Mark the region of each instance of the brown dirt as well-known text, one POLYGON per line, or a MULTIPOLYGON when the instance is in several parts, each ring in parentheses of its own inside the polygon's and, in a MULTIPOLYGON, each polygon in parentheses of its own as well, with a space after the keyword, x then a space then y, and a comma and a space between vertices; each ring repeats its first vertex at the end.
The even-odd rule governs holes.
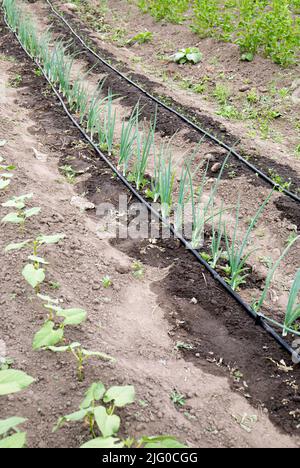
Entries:
MULTIPOLYGON (((97 237, 98 219, 79 212, 69 204, 73 195, 85 193, 98 203, 108 199, 115 202, 123 189, 80 138, 60 109, 44 81, 33 73, 33 67, 1 24, 0 51, 7 58, 15 58, 15 63, 1 59, 0 76, 0 120, 1 132, 9 143, 1 151, 6 160, 17 165, 16 176, 7 194, 1 194, 1 202, 10 196, 33 191, 35 204, 42 207, 42 217, 31 220, 26 229, 26 238, 40 233, 66 232, 67 238, 59 247, 46 249, 47 259, 50 263, 44 292, 53 295, 49 281, 58 281, 61 285, 58 295, 66 305, 85 307, 89 313, 89 319, 81 328, 68 330, 66 337, 83 342, 87 347, 114 355, 118 359, 115 365, 93 362, 86 366, 86 381, 82 385, 76 381, 74 364, 69 356, 60 357, 46 353, 34 353, 31 349, 32 337, 45 318, 39 304, 20 277, 25 258, 21 253, 2 258, 1 307, 2 315, 0 335, 7 345, 8 355, 15 360, 15 367, 24 370, 38 380, 30 389, 17 396, 1 399, 0 407, 3 417, 14 414, 26 416, 29 447, 76 447, 88 438, 87 430, 78 426, 70 426, 53 435, 51 430, 58 417, 76 409, 86 387, 95 380, 101 380, 106 384, 134 384, 137 390, 137 400, 147 400, 146 409, 137 403, 123 412, 122 435, 171 433, 195 447, 298 447, 299 367, 286 374, 266 358, 271 358, 276 362, 288 358, 268 337, 259 330, 198 265, 188 258, 187 253, 172 243, 162 246, 166 252, 149 248, 144 255, 139 246, 132 243, 124 250, 121 244, 118 249, 97 237), (81 162, 81 169, 91 168, 78 179, 75 187, 66 183, 56 168, 71 159, 81 162), (140 282, 131 276, 132 258, 140 257, 146 266, 145 276, 140 282), (186 395, 188 403, 183 410, 177 410, 170 401, 170 394, 174 388, 186 395), (258 421, 248 434, 235 420, 245 414, 258 416, 258 421), (173 348, 178 340, 194 344, 193 352, 181 354, 173 348), (105 291, 100 288, 101 278, 108 273, 113 279, 113 288, 105 291), (16 73, 22 74, 22 86, 16 90, 7 84, 16 73), (47 162, 36 161, 32 147, 49 156, 47 162), (239 386, 232 382, 233 367, 243 374, 239 386), (199 304, 191 305, 190 300, 195 297, 199 304), (159 264, 163 252, 164 264, 159 264)), ((16 239, 16 229, 7 226, 0 231, 1 253, 4 246, 16 239)))

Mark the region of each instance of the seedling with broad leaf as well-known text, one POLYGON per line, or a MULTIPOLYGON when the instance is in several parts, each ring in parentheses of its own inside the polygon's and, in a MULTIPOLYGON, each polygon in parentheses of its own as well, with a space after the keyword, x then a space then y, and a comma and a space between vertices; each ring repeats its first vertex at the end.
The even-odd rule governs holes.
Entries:
POLYGON ((198 47, 191 47, 189 48, 181 49, 175 54, 171 56, 171 59, 175 62, 179 64, 184 64, 188 63, 193 64, 197 64, 202 61, 203 56, 198 47))
POLYGON ((57 244, 66 237, 65 234, 61 234, 47 235, 39 235, 34 240, 30 239, 17 243, 13 243, 8 245, 4 250, 5 254, 6 253, 14 251, 18 251, 24 248, 31 246, 32 248, 32 257, 39 257, 39 250, 42 246, 47 245, 52 245, 57 244))
POLYGON ((146 448, 176 448, 185 447, 171 436, 145 437, 138 440, 133 438, 121 439, 118 434, 121 426, 121 420, 119 416, 115 414, 117 408, 123 408, 135 402, 135 391, 134 387, 130 385, 124 386, 114 386, 106 390, 102 382, 96 382, 91 385, 87 391, 78 411, 65 416, 59 419, 53 430, 54 432, 66 423, 75 422, 83 422, 88 426, 92 439, 81 446, 83 448, 146 448))
POLYGON ((84 379, 84 369, 85 363, 89 360, 94 358, 99 359, 103 361, 110 362, 114 362, 115 360, 114 358, 106 354, 101 352, 88 350, 83 347, 80 343, 74 342, 69 345, 57 347, 52 345, 44 347, 44 349, 51 351, 54 353, 61 353, 70 352, 75 357, 77 364, 77 376, 79 381, 82 382, 84 379))
MULTIPOLYGON (((7 165, 3 164, 4 160, 0 155, 0 190, 5 190, 10 184, 13 177, 13 174, 10 173, 16 169, 16 167, 12 165, 7 165)), ((5 145, 6 144, 6 140, 1 140, 0 143, 2 142, 2 144, 0 147, 5 145)))
POLYGON ((32 198, 33 194, 27 194, 18 197, 14 197, 10 200, 2 204, 3 207, 8 208, 13 208, 17 211, 11 212, 4 217, 1 221, 2 224, 8 224, 8 223, 21 225, 20 226, 23 230, 27 219, 36 216, 40 213, 41 209, 40 207, 35 207, 26 209, 26 200, 32 198))
MULTIPOLYGON (((11 417, 6 419, 0 420, 0 448, 23 448, 26 443, 26 432, 19 432, 19 426, 26 422, 26 419, 18 417, 11 417)), ((9 369, 5 370, 0 370, 0 397, 17 393, 25 389, 33 383, 34 379, 23 372, 18 370, 9 369)))

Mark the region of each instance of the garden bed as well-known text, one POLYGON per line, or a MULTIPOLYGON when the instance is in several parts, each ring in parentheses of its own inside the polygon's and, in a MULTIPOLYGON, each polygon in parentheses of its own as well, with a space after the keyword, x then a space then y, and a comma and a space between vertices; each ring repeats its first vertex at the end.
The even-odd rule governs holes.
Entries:
MULTIPOLYGON (((38 314, 37 305, 23 307, 29 292, 14 282, 20 268, 17 255, 5 269, 3 276, 7 280, 3 297, 9 311, 2 324, 9 351, 21 367, 39 379, 36 390, 24 397, 10 399, 5 411, 17 408, 23 415, 25 402, 31 402, 32 408, 26 408, 27 417, 35 420, 35 425, 29 429, 30 445, 77 446, 86 436, 85 432, 80 433, 74 428, 63 429, 61 439, 48 433, 58 416, 75 409, 84 389, 95 379, 102 379, 106 383, 136 383, 141 400, 146 397, 149 404, 146 409, 136 403, 134 416, 125 410, 124 435, 145 433, 168 432, 193 445, 206 446, 293 446, 298 441, 280 434, 269 422, 268 418, 283 431, 294 435, 299 429, 299 368, 289 369, 289 359, 278 347, 215 282, 205 270, 175 241, 155 245, 130 241, 113 243, 114 248, 98 240, 95 233, 99 220, 94 215, 79 214, 68 204, 74 188, 57 179, 56 161, 49 161, 50 167, 34 160, 29 148, 37 144, 60 158, 59 167, 70 163, 77 170, 84 170, 85 175, 78 179, 75 186, 79 194, 85 193, 89 200, 97 204, 109 201, 116 205, 120 194, 124 193, 124 188, 85 144, 77 131, 73 129, 45 82, 33 72, 34 68, 2 25, 1 53, 18 61, 5 76, 22 75, 22 87, 9 92, 1 106, 14 105, 22 117, 19 124, 27 139, 23 158, 16 148, 25 146, 19 136, 9 132, 4 118, 3 128, 12 139, 8 156, 21 167, 17 180, 27 191, 32 185, 41 205, 46 208, 47 216, 42 225, 47 228, 58 222, 68 236, 68 244, 51 253, 51 263, 60 270, 50 272, 65 285, 61 295, 66 302, 73 302, 77 297, 82 306, 91 308, 93 312, 83 330, 86 343, 118 357, 117 367, 95 363, 87 369, 86 382, 81 384, 74 383, 74 367, 68 357, 62 361, 47 353, 39 355, 39 363, 30 348, 38 314), (253 414, 259 410, 259 419, 250 434, 235 422, 245 413, 253 414), (187 406, 178 411, 169 401, 169 393, 175 389, 187 394, 187 406), (147 270, 141 283, 132 277, 130 258, 140 260, 147 270), (97 292, 102 276, 113 269, 113 289, 104 294, 97 292), (59 408, 50 398, 62 385, 59 408), (179 357, 179 342, 193 346, 179 357), (31 318, 28 324, 24 311, 27 307, 31 318), (14 268, 14 275, 9 274, 7 267, 14 268), (230 377, 231 390, 224 377, 230 377), (224 401, 229 401, 229 409, 224 408, 224 401), (23 314, 16 317, 20 306, 23 314), (279 362, 286 359, 287 367, 279 362), (45 192, 45 183, 51 196, 45 192)), ((3 246, 14 239, 14 229, 1 232, 3 246)), ((82 331, 74 330, 72 339, 82 340, 82 331)), ((36 223, 29 227, 28 235, 38 230, 40 226, 36 223)))

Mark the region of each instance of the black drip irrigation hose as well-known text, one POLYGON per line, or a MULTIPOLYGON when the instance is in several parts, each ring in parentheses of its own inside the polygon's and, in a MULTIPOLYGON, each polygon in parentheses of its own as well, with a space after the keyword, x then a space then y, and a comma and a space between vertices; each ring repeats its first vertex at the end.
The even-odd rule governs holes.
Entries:
POLYGON ((213 135, 197 125, 189 119, 171 107, 167 105, 157 98, 149 93, 139 85, 125 75, 96 53, 77 33, 67 20, 60 14, 49 0, 45 0, 54 14, 66 25, 73 35, 81 44, 84 48, 107 67, 138 90, 148 98, 157 104, 161 107, 177 116, 177 117, 197 131, 218 145, 232 154, 237 159, 246 166, 253 172, 274 188, 285 194, 295 201, 300 203, 300 198, 294 193, 281 186, 280 184, 276 183, 262 171, 252 164, 231 147, 213 135))
POLYGON ((86 132, 68 110, 63 98, 49 79, 40 63, 33 57, 29 53, 25 48, 19 39, 16 32, 12 30, 6 19, 5 10, 4 12, 4 20, 7 27, 14 35, 22 49, 32 62, 33 61, 40 70, 59 101, 65 113, 82 135, 93 148, 98 155, 109 167, 126 187, 158 220, 169 228, 171 232, 181 243, 197 260, 200 264, 206 268, 216 282, 218 282, 240 306, 244 309, 247 314, 255 320, 256 325, 260 325, 277 343, 295 359, 295 362, 300 362, 300 355, 270 326, 262 316, 254 311, 224 280, 201 256, 198 251, 192 248, 191 244, 175 230, 173 226, 168 223, 134 188, 105 155, 95 144, 86 132))

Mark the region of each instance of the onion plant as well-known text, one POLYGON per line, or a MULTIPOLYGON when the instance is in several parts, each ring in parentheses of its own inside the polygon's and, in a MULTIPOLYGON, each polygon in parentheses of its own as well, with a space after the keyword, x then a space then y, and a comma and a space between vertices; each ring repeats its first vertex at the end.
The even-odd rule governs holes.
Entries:
POLYGON ((205 196, 205 192, 204 190, 208 182, 207 176, 208 166, 207 165, 202 177, 201 183, 196 192, 194 189, 191 174, 190 176, 192 211, 193 228, 191 246, 195 249, 199 249, 203 243, 205 224, 219 215, 224 212, 223 205, 221 211, 215 213, 213 208, 214 206, 215 198, 223 173, 225 167, 230 154, 226 158, 223 164, 218 177, 212 187, 210 191, 209 195, 205 196))
MULTIPOLYGON (((109 155, 112 155, 114 142, 115 133, 116 119, 116 110, 113 111, 113 97, 112 90, 109 90, 108 95, 106 99, 106 107, 104 113, 103 130, 105 142, 106 147, 109 155)), ((101 145, 101 138, 99 142, 101 145)))
POLYGON ((3 0, 3 4, 5 11, 6 17, 9 24, 13 31, 16 32, 22 15, 20 8, 16 6, 15 0, 3 0))
POLYGON ((215 217, 213 217, 212 222, 212 235, 210 244, 211 258, 209 262, 212 268, 215 269, 223 255, 223 251, 222 242, 225 223, 223 218, 224 212, 224 205, 222 201, 222 205, 218 216, 217 227, 216 226, 215 217))
POLYGON ((136 138, 136 134, 138 126, 139 110, 139 102, 134 109, 130 117, 128 122, 123 120, 121 133, 120 144, 120 148, 118 166, 120 168, 122 168, 123 174, 125 177, 127 175, 129 164, 133 155, 134 145, 136 138))
POLYGON ((173 190, 175 179, 175 171, 173 167, 172 154, 169 145, 162 144, 160 148, 158 160, 156 161, 157 165, 157 169, 156 174, 157 180, 152 184, 155 186, 158 193, 156 194, 155 198, 159 198, 161 206, 161 212, 163 219, 168 219, 171 213, 173 200, 173 190))
POLYGON ((234 230, 232 238, 230 240, 227 227, 224 227, 224 234, 229 267, 228 272, 230 277, 227 281, 231 286, 233 290, 238 289, 240 285, 245 284, 246 279, 249 275, 249 271, 245 264, 255 249, 247 253, 246 252, 252 232, 256 225, 262 213, 272 197, 274 190, 273 190, 262 204, 253 218, 243 238, 239 241, 238 237, 240 225, 239 221, 240 215, 240 196, 237 204, 234 230))
POLYGON ((283 260, 289 252, 291 248, 299 238, 299 236, 298 236, 290 241, 288 245, 283 252, 276 262, 271 267, 268 274, 263 292, 261 295, 260 299, 255 303, 253 307, 256 312, 259 312, 261 309, 265 300, 275 274, 283 260))
POLYGON ((94 139, 94 134, 96 133, 97 123, 101 119, 101 115, 102 107, 105 102, 107 98, 101 98, 100 95, 103 86, 103 82, 97 86, 97 87, 90 101, 88 110, 87 115, 87 124, 86 124, 88 132, 89 132, 92 140, 94 139))
POLYGON ((295 323, 300 317, 300 303, 299 299, 300 285, 300 268, 297 273, 291 289, 290 291, 289 298, 285 316, 284 325, 283 336, 286 336, 288 331, 295 323))
POLYGON ((132 176, 138 191, 143 184, 148 166, 148 162, 154 142, 154 138, 156 125, 156 118, 154 122, 150 124, 150 128, 147 134, 140 132, 137 128, 136 133, 136 147, 137 145, 136 153, 137 151, 135 163, 133 169, 132 176))

